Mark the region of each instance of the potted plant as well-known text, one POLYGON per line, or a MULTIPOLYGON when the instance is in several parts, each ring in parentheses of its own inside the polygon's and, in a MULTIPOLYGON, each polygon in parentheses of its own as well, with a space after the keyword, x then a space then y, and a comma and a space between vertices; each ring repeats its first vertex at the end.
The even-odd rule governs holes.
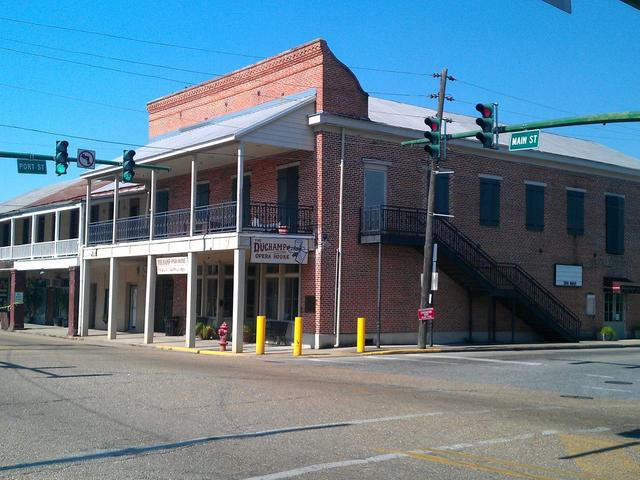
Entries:
POLYGON ((599 335, 599 339, 608 341, 614 340, 616 339, 616 335, 615 331, 612 327, 608 326, 607 326, 600 328, 599 335))
POLYGON ((255 326, 249 323, 245 323, 244 325, 243 334, 243 341, 246 343, 255 343, 255 326))

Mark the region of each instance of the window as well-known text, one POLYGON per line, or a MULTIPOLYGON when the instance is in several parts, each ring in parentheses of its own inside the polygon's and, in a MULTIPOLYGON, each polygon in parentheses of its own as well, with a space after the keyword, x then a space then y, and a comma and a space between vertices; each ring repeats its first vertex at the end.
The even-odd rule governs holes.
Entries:
POLYGON ((500 185, 501 181, 497 179, 480 177, 480 224, 487 226, 498 226, 500 219, 500 185))
POLYGON ((385 204, 386 202, 386 188, 387 172, 385 166, 373 165, 365 165, 364 176, 364 208, 375 208, 385 204))
POLYGON ((157 191, 156 196, 156 212, 159 213, 167 212, 169 208, 169 190, 163 190, 161 191, 157 191))
POLYGON ((526 184, 526 228, 529 230, 540 231, 544 230, 544 192, 545 188, 543 185, 531 184, 526 184))
POLYGON ((205 206, 209 205, 209 182, 205 183, 198 183, 196 186, 196 207, 205 206))
POLYGON ((297 232, 298 203, 299 199, 298 197, 299 169, 297 165, 290 167, 282 168, 277 171, 278 219, 279 223, 288 227, 290 232, 297 232))
POLYGON ((584 192, 576 190, 567 190, 567 233, 575 236, 584 234, 584 192))
POLYGON ((69 239, 78 238, 79 226, 79 210, 74 209, 70 211, 69 230, 69 239))
POLYGON ((606 253, 615 254, 624 254, 624 197, 613 195, 605 195, 606 238, 606 253))
POLYGON ((450 174, 436 174, 435 191, 435 197, 434 212, 437 214, 449 215, 449 182, 450 174))
POLYGON ((98 222, 99 220, 100 214, 99 216, 100 210, 100 205, 95 204, 97 205, 91 205, 90 219, 90 223, 98 222))
POLYGON ((129 215, 130 217, 139 216, 140 214, 140 199, 138 198, 131 198, 129 202, 129 215))
POLYGON ((36 242, 44 242, 45 238, 45 232, 46 220, 45 216, 40 216, 38 217, 37 218, 37 238, 36 242))

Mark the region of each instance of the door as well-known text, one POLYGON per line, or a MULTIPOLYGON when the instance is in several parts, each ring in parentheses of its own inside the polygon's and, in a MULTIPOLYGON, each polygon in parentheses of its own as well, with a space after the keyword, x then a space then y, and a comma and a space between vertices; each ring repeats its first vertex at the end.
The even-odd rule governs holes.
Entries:
POLYGON ((605 293, 604 300, 605 312, 603 326, 611 327, 615 331, 617 340, 626 338, 625 327, 625 295, 621 293, 605 293))
POLYGON ((157 277, 156 286, 155 311, 154 316, 154 332, 165 332, 165 325, 170 321, 173 314, 173 277, 162 275, 157 277))
POLYGON ((133 284, 128 284, 128 323, 128 330, 136 330, 137 324, 137 319, 138 289, 137 285, 133 284))
POLYGON ((97 294, 97 283, 91 283, 90 288, 90 293, 89 316, 89 322, 88 329, 95 329, 96 314, 97 294))
POLYGON ((281 226, 286 226, 290 233, 297 233, 298 207, 298 165, 293 167, 283 168, 278 170, 278 220, 281 226))

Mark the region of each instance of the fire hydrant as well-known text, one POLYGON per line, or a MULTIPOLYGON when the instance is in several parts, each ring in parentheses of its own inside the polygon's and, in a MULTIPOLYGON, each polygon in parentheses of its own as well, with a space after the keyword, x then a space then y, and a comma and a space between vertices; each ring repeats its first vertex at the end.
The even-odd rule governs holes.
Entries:
POLYGON ((227 341, 228 327, 227 323, 223 322, 220 326, 218 330, 219 340, 220 351, 224 352, 228 343, 227 341))

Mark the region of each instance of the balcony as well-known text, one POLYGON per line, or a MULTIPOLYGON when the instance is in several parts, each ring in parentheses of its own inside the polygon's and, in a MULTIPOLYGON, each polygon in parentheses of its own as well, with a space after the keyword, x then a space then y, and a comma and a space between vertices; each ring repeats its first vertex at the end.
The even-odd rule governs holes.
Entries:
MULTIPOLYGON (((292 207, 273 203, 261 203, 253 202, 245 206, 243 218, 243 231, 274 233, 280 233, 284 230, 289 234, 313 234, 313 207, 307 206, 292 207)), ((194 229, 196 235, 201 235, 236 231, 236 202, 227 202, 219 204, 196 207, 194 215, 195 224, 194 229)), ((155 214, 153 218, 154 239, 163 239, 190 236, 190 209, 180 209, 155 214)), ((116 243, 148 240, 150 236, 150 215, 135 216, 116 220, 116 243)), ((113 242, 113 220, 90 223, 88 241, 90 245, 108 244, 113 242)))
POLYGON ((0 260, 14 260, 41 259, 76 256, 78 255, 79 242, 77 238, 55 241, 31 243, 27 244, 0 247, 0 260))
POLYGON ((360 231, 360 243, 380 243, 400 245, 423 245, 426 225, 426 210, 383 205, 378 207, 363 208, 361 212, 360 231))

